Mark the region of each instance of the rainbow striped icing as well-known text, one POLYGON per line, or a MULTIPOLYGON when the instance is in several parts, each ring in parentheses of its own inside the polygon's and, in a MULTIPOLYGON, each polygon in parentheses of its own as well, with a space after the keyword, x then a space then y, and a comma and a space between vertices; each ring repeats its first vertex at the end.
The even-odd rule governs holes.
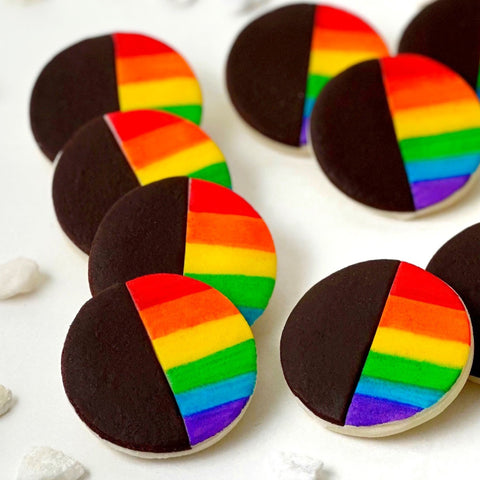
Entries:
POLYGON ((138 278, 127 283, 127 288, 149 336, 157 358, 165 374, 178 406, 192 447, 212 438, 230 426, 239 416, 246 406, 254 390, 256 381, 256 349, 252 333, 246 321, 231 302, 217 291, 202 282, 177 275, 157 274, 138 278))
POLYGON ((378 34, 367 24, 357 17, 342 10, 326 6, 316 6, 315 13, 307 80, 301 135, 300 144, 304 146, 307 142, 307 133, 309 120, 317 97, 329 80, 351 66, 366 60, 388 56, 388 50, 385 44, 378 34))
POLYGON ((115 33, 113 37, 119 105, 121 111, 144 109, 164 110, 179 115, 199 125, 202 111, 202 97, 199 85, 193 72, 182 56, 165 44, 147 36, 137 34, 115 33))
POLYGON ((237 307, 250 325, 262 314, 267 305, 274 288, 276 272, 276 257, 274 243, 268 228, 256 211, 241 197, 226 189, 212 183, 192 179, 190 183, 184 268, 184 275, 203 281, 226 295, 237 307))
POLYGON ((454 291, 438 278, 419 268, 402 261, 398 269, 357 386, 347 413, 345 426, 369 427, 407 419, 435 405, 455 384, 469 360, 471 341, 471 330, 470 321, 463 304, 454 291))
POLYGON ((140 184, 145 185, 155 181, 174 176, 187 176, 211 181, 230 188, 231 184, 229 172, 223 154, 212 140, 195 124, 178 116, 164 112, 148 110, 121 112, 106 114, 104 118, 140 184))
POLYGON ((480 105, 474 91, 464 80, 450 69, 431 59, 417 55, 404 54, 396 57, 380 60, 388 102, 416 211, 426 208, 444 200, 464 186, 480 165, 480 105))

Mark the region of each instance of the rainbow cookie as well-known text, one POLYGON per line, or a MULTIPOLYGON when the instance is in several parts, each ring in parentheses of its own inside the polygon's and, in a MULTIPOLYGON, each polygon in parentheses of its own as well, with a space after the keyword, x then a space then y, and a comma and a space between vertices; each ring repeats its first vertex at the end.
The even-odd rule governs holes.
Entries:
MULTIPOLYGON (((435 254, 430 261, 426 269, 446 282, 460 294, 467 308, 471 318, 474 336, 477 341, 480 337, 480 282, 479 278, 480 266, 480 224, 475 224, 462 231, 446 242, 435 254)), ((480 384, 480 355, 475 355, 469 379, 480 384)))
POLYGON ((412 215, 425 212, 454 200, 465 191, 480 162, 480 105, 475 93, 465 81, 451 70, 435 61, 422 56, 406 54, 367 62, 352 67, 330 82, 319 97, 311 118, 311 135, 313 148, 319 164, 330 179, 340 190, 359 202, 378 209, 412 215))
POLYGON ((107 114, 92 120, 78 130, 65 146, 56 166, 53 184, 53 200, 58 220, 64 231, 80 249, 88 253, 97 228, 108 209, 123 195, 136 187, 169 177, 182 175, 209 180, 227 187, 231 186, 230 176, 223 154, 212 140, 194 123, 169 113, 151 110, 133 111, 107 114))
POLYGON ((462 76, 480 96, 480 3, 476 0, 441 0, 430 3, 417 15, 407 27, 402 36, 399 47, 399 53, 416 53, 430 57, 448 66, 462 76))
POLYGON ((173 273, 182 274, 205 282, 226 295, 237 307, 250 325, 262 314, 267 305, 274 288, 276 271, 276 258, 274 244, 267 226, 258 214, 247 202, 227 188, 202 180, 177 177, 167 179, 133 190, 117 202, 104 218, 98 229, 92 245, 89 261, 89 279, 91 291, 95 295, 114 284, 152 273, 173 273))
POLYGON ((181 116, 195 123, 200 124, 202 99, 200 88, 193 72, 182 56, 165 44, 147 36, 138 34, 116 33, 82 41, 62 51, 47 64, 39 76, 33 90, 30 103, 31 128, 38 145, 49 159, 53 160, 76 130, 93 118, 109 112, 145 109, 164 110, 181 116))
POLYGON ((62 374, 65 391, 78 416, 94 433, 113 447, 130 454, 148 458, 162 458, 189 454, 206 448, 220 439, 239 421, 254 391, 256 380, 256 349, 252 333, 246 321, 232 303, 220 293, 202 282, 178 275, 157 274, 142 277, 111 287, 86 303, 77 315, 68 333, 62 355, 62 374))
POLYGON ((361 19, 342 10, 322 5, 298 4, 279 8, 256 19, 240 33, 231 50, 227 65, 227 84, 232 102, 244 120, 261 133, 279 142, 293 146, 304 146, 307 142, 308 121, 317 96, 329 80, 350 66, 359 62, 388 55, 387 47, 377 33, 361 19))
POLYGON ((456 397, 467 380, 473 357, 472 332, 469 316, 460 298, 448 285, 433 275, 408 263, 389 260, 378 260, 353 265, 331 275, 310 289, 295 307, 286 323, 281 340, 281 360, 286 381, 294 394, 308 410, 325 422, 329 429, 349 435, 375 437, 396 434, 425 422, 443 411, 456 397))

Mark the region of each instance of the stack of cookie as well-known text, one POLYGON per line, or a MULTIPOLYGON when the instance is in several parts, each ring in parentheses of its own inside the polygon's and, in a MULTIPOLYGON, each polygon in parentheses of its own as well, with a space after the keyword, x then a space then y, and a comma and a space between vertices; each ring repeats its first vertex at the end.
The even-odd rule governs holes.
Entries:
MULTIPOLYGON (((227 82, 231 99, 243 119, 254 129, 273 140, 298 149, 309 146, 326 176, 342 193, 368 207, 402 218, 419 216, 451 204, 467 191, 477 175, 480 162, 480 103, 478 98, 480 53, 480 3, 476 0, 439 0, 427 6, 405 30, 397 56, 389 56, 384 42, 368 24, 350 13, 324 5, 304 4, 287 5, 255 20, 241 32, 231 50, 227 67, 227 82)), ((473 333, 480 333, 480 304, 478 264, 480 239, 478 224, 449 241, 433 258, 426 271, 405 262, 384 259, 352 265, 324 279, 305 294, 287 320, 281 343, 282 366, 288 385, 301 404, 334 431, 357 436, 376 437, 398 433, 420 424, 442 412, 457 396, 468 379, 479 380, 480 362, 473 363, 473 333)))
POLYGON ((156 458, 183 455, 206 448, 227 433, 237 423, 249 402, 256 383, 256 347, 250 327, 267 306, 275 284, 276 256, 272 237, 263 219, 245 200, 231 190, 230 174, 223 153, 199 126, 203 104, 199 84, 187 61, 169 46, 145 35, 117 33, 82 41, 58 54, 44 69, 36 82, 31 99, 31 126, 40 148, 55 165, 53 199, 58 221, 69 238, 89 256, 89 280, 93 298, 80 310, 68 333, 62 357, 62 373, 66 393, 77 414, 94 433, 114 447, 137 456, 156 458))

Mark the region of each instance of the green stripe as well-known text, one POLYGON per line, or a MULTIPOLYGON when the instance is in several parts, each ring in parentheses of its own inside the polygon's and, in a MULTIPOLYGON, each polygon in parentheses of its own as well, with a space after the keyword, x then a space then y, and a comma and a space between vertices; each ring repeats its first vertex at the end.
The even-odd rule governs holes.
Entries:
POLYGON ((255 341, 251 339, 203 358, 197 361, 173 368, 166 372, 167 378, 174 393, 177 394, 200 387, 252 372, 256 372, 256 354, 255 341))
POLYGON ((231 189, 231 180, 228 168, 225 162, 214 164, 189 174, 189 177, 199 179, 210 181, 224 186, 231 189))
POLYGON ((201 120, 202 112, 202 105, 182 105, 180 106, 168 106, 152 107, 152 109, 164 111, 172 113, 191 121, 199 126, 201 120))
POLYGON ((421 137, 401 140, 399 144, 405 162, 410 162, 434 159, 441 157, 449 157, 480 152, 480 128, 476 128, 461 131, 426 137, 421 137))
POLYGON ((231 300, 235 305, 265 309, 268 303, 274 288, 275 280, 271 278, 240 275, 216 275, 204 274, 184 273, 185 276, 199 280, 211 286, 222 293, 231 300))
POLYGON ((319 75, 309 74, 307 79, 306 96, 308 98, 316 98, 324 87, 330 81, 331 77, 328 77, 319 75))
POLYGON ((401 357, 391 356, 370 351, 361 376, 366 376, 423 387, 431 388, 445 392, 449 390, 458 378, 462 370, 439 366, 431 363, 412 360, 401 357))

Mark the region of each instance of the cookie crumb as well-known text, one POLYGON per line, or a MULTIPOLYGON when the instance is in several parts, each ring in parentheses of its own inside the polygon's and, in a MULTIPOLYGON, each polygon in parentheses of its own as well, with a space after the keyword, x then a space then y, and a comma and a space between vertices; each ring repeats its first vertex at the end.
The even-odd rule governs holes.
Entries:
POLYGON ((323 462, 318 459, 307 456, 286 452, 279 452, 271 457, 271 469, 274 474, 274 478, 278 480, 319 480, 322 478, 323 462))

